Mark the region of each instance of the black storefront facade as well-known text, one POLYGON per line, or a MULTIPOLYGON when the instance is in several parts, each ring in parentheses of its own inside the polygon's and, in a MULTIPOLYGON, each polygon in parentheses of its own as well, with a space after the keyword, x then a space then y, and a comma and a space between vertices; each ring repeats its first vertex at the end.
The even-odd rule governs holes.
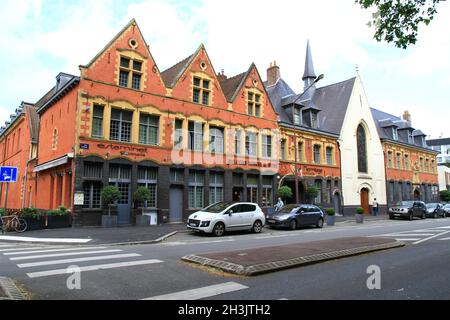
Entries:
POLYGON ((275 203, 278 180, 276 172, 254 170, 236 169, 232 170, 219 167, 206 167, 198 165, 191 166, 177 165, 163 165, 147 160, 135 162, 122 158, 106 160, 98 156, 88 156, 75 158, 75 171, 74 188, 75 194, 83 194, 83 204, 77 202, 74 206, 74 226, 101 226, 101 216, 107 213, 107 208, 102 204, 100 195, 102 188, 108 185, 115 185, 122 194, 122 199, 113 207, 112 214, 117 215, 119 225, 134 225, 136 212, 133 207, 132 196, 139 186, 144 186, 148 188, 152 198, 146 205, 146 212, 155 213, 157 217, 157 224, 172 223, 181 223, 186 221, 189 215, 210 204, 220 201, 245 201, 257 203, 265 211, 275 203))

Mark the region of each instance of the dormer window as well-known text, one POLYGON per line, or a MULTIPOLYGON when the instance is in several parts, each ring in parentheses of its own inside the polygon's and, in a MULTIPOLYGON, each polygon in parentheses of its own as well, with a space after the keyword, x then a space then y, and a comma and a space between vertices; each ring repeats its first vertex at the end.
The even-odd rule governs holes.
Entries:
POLYGON ((200 78, 198 77, 194 77, 193 80, 193 102, 198 104, 209 105, 210 103, 210 89, 211 83, 209 80, 200 78))
POLYGON ((413 140, 413 135, 412 131, 408 131, 408 143, 414 144, 412 143, 414 143, 413 140))
POLYGON ((300 112, 300 107, 296 106, 294 106, 293 111, 294 115, 293 113, 294 124, 297 125, 301 125, 301 119, 300 115, 301 111, 300 112))
POLYGON ((314 128, 318 128, 318 115, 317 111, 309 110, 305 111, 304 110, 302 116, 303 120, 303 124, 309 127, 314 128))
POLYGON ((127 57, 121 57, 120 60, 119 84, 119 86, 129 88, 136 90, 141 90, 142 69, 143 65, 143 61, 134 60, 127 57))
POLYGON ((398 134, 397 129, 398 128, 392 127, 392 135, 394 140, 398 140, 398 134))

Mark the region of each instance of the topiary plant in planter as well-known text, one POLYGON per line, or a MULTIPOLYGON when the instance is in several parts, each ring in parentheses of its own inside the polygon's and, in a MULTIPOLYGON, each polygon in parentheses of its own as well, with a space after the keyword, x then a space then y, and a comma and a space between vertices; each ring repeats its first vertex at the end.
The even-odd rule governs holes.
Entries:
POLYGON ((293 193, 291 188, 288 186, 283 186, 279 188, 278 192, 278 196, 284 200, 284 203, 286 203, 286 199, 288 198, 292 198, 293 197, 293 193))
POLYGON ((363 223, 364 221, 364 209, 362 207, 358 207, 356 210, 356 214, 355 215, 357 224, 358 223, 363 223))
POLYGON ((328 208, 326 209, 327 217, 327 225, 332 226, 335 224, 335 210, 332 208, 328 208))
POLYGON ((111 216, 111 205, 116 201, 120 200, 122 196, 122 195, 117 187, 113 186, 107 186, 102 189, 101 193, 101 197, 102 203, 108 206, 108 215, 102 215, 102 226, 107 228, 116 227, 117 225, 117 216, 111 216))
POLYGON ((145 187, 138 187, 134 194, 133 195, 133 201, 135 205, 136 207, 137 205, 136 225, 141 226, 150 224, 149 217, 145 216, 143 216, 143 210, 146 205, 146 201, 152 200, 151 199, 151 195, 149 190, 145 187))
POLYGON ((36 230, 40 230, 44 228, 45 219, 44 218, 39 210, 33 207, 29 207, 31 208, 26 208, 22 209, 21 213, 21 217, 27 222, 27 230, 30 231, 36 230))
POLYGON ((306 189, 306 195, 309 201, 312 203, 314 199, 318 197, 319 193, 319 192, 318 188, 314 186, 311 186, 306 189))
POLYGON ((51 229, 60 228, 67 228, 71 227, 71 212, 66 209, 65 207, 61 206, 56 210, 50 210, 45 213, 46 219, 46 224, 47 228, 51 229))

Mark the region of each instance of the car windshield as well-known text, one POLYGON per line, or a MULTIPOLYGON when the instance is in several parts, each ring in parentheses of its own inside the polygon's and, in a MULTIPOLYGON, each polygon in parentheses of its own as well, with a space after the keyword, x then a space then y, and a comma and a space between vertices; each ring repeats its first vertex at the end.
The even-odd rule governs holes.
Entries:
POLYGON ((205 212, 214 213, 219 213, 223 211, 233 204, 232 202, 219 202, 202 209, 201 211, 205 212))
POLYGON ((278 211, 277 213, 286 214, 293 213, 300 207, 297 205, 287 205, 285 206, 278 211))
POLYGON ((444 208, 449 209, 450 208, 450 204, 446 204, 444 207, 444 208))
POLYGON ((396 203, 396 206, 403 206, 412 207, 414 203, 413 201, 400 201, 396 203))
POLYGON ((437 207, 438 204, 436 203, 430 203, 426 205, 428 209, 429 208, 433 208, 437 207))

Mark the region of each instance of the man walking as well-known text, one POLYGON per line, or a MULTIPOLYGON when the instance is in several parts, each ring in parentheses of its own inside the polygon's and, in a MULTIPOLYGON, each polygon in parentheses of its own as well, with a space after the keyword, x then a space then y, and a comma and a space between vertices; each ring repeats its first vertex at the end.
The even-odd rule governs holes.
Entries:
POLYGON ((378 207, 379 205, 376 198, 375 197, 373 204, 373 215, 376 216, 378 215, 378 207))

